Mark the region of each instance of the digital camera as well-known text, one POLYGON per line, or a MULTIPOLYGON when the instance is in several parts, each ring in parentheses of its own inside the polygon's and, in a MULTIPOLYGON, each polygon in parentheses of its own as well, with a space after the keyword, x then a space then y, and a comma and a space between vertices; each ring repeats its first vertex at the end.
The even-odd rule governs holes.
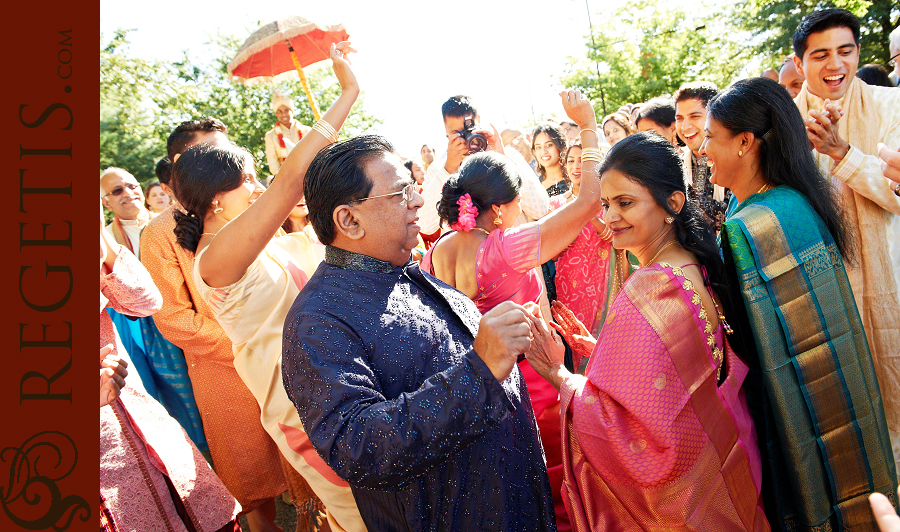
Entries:
POLYGON ((466 143, 470 154, 485 151, 488 146, 488 142, 485 136, 482 134, 474 132, 475 126, 474 118, 471 116, 466 116, 464 119, 464 125, 462 129, 457 132, 466 143))

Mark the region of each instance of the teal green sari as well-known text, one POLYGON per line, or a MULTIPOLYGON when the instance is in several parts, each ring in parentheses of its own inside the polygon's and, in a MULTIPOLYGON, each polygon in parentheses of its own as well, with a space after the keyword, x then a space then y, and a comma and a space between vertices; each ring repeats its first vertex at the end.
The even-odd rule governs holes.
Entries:
POLYGON ((897 507, 897 478, 877 378, 858 312, 839 250, 825 225, 803 196, 785 185, 751 197, 738 205, 733 198, 719 237, 730 280, 740 288, 746 315, 735 321, 749 327, 750 334, 741 353, 752 369, 745 385, 763 457, 766 512, 774 530, 822 531, 835 530, 877 530, 866 498, 873 490, 886 494, 897 507))

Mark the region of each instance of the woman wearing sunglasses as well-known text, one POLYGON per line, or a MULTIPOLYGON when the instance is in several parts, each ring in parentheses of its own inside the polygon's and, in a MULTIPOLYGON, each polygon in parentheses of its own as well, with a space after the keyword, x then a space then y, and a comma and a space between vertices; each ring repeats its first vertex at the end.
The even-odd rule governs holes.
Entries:
POLYGON ((309 442, 295 408, 282 386, 281 367, 283 323, 291 305, 315 268, 309 252, 310 240, 304 232, 285 233, 281 226, 304 196, 303 179, 311 161, 318 151, 337 139, 337 135, 359 93, 359 87, 345 55, 354 51, 346 41, 331 47, 330 54, 335 74, 342 88, 340 96, 308 135, 304 136, 286 159, 267 190, 258 182, 253 158, 246 150, 233 146, 196 145, 184 152, 174 165, 172 179, 185 214, 177 213, 175 232, 180 246, 195 254, 193 274, 196 287, 233 344, 235 369, 260 404, 262 424, 291 465, 306 479, 324 504, 332 529, 365 530, 349 487, 313 452, 308 452, 309 442))

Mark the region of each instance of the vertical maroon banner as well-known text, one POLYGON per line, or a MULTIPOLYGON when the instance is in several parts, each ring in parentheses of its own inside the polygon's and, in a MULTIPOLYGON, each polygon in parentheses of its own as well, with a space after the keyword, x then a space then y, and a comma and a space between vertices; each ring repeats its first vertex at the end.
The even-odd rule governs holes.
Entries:
POLYGON ((97 185, 99 150, 99 4, 49 0, 13 2, 6 4, 2 51, 3 73, 2 154, 4 182, 10 185, 0 200, 0 279, 3 285, 0 336, 3 340, 3 367, 0 373, 0 530, 97 530, 99 500, 97 380, 99 367, 98 346, 98 250, 99 211, 97 185))

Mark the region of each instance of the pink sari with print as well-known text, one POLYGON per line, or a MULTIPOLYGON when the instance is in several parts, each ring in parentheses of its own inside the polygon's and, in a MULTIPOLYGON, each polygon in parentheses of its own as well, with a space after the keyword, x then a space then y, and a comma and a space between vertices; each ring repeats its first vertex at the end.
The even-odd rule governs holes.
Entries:
POLYGON ((632 274, 608 312, 602 335, 583 376, 577 374, 566 380, 560 390, 562 406, 561 426, 565 476, 563 495, 576 531, 690 530, 769 531, 760 496, 761 466, 756 436, 741 386, 749 370, 725 341, 721 325, 707 334, 707 321, 690 282, 685 279, 678 268, 651 266, 632 274), (713 348, 721 346, 724 359, 721 384, 717 380, 713 348))
MULTIPOLYGON (((493 230, 479 248, 476 257, 476 269, 478 293, 473 300, 483 314, 506 300, 521 304, 528 302, 538 303, 543 288, 536 269, 539 265, 540 249, 540 227, 535 223, 504 230, 493 230)), ((558 530, 562 532, 572 530, 561 495, 563 469, 559 428, 560 406, 558 391, 536 372, 524 359, 518 365, 527 386, 538 426, 547 462, 547 466, 553 497, 558 530)), ((431 257, 435 246, 431 246, 420 264, 422 270, 434 275, 431 257)))
MULTIPOLYGON (((612 248, 610 241, 603 240, 592 223, 588 222, 568 248, 557 257, 555 283, 557 294, 557 299, 573 312, 596 338, 598 334, 605 315, 608 294, 612 248)), ((551 199, 550 206, 554 210, 566 204, 567 197, 557 196, 551 199)))

